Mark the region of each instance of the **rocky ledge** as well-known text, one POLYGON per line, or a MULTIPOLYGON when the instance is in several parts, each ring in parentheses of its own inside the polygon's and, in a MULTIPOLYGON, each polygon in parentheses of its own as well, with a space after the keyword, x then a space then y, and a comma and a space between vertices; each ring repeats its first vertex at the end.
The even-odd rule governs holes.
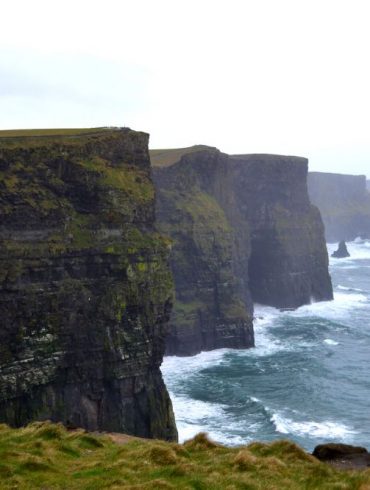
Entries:
POLYGON ((157 233, 154 227, 154 189, 151 181, 147 134, 124 129, 99 129, 95 130, 0 132, 0 313, 2 321, 0 331, 0 422, 21 426, 32 420, 51 420, 92 430, 116 431, 146 437, 173 439, 177 437, 171 403, 159 370, 164 350, 164 342, 172 299, 172 280, 168 264, 169 242, 157 233))

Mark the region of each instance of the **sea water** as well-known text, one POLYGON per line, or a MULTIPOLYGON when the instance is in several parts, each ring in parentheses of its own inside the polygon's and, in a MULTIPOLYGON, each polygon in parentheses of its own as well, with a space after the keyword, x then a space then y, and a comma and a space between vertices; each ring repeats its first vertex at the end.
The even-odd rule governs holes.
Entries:
MULTIPOLYGON (((173 402, 180 441, 186 440, 201 431, 208 432, 213 439, 229 445, 244 444, 254 440, 265 441, 287 438, 297 442, 308 450, 323 442, 337 441, 370 447, 370 241, 357 240, 347 244, 351 257, 343 259, 330 258, 330 270, 334 291, 334 301, 315 303, 285 313, 271 307, 255 305, 255 348, 246 350, 224 349, 201 353, 192 357, 165 357, 162 367, 162 371, 173 402)), ((328 244, 329 255, 337 247, 328 244)))

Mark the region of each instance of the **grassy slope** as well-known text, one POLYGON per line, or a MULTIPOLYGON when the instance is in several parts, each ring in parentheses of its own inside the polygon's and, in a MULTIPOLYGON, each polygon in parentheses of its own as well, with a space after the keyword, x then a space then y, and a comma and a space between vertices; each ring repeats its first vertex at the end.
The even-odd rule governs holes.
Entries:
POLYGON ((194 152, 209 149, 216 149, 205 145, 193 145, 195 146, 184 148, 162 149, 156 149, 150 150, 150 155, 152 166, 161 167, 165 167, 170 166, 179 161, 183 155, 194 152))
POLYGON ((50 147, 51 145, 67 143, 74 146, 98 139, 105 136, 111 136, 115 133, 118 138, 121 131, 130 132, 130 128, 102 127, 100 128, 67 128, 45 129, 4 130, 0 130, 0 149, 12 148, 12 149, 20 147, 25 148, 46 147, 50 147))
POLYGON ((34 488, 55 489, 102 489, 106 488, 127 489, 223 489, 264 489, 351 489, 370 490, 370 471, 360 472, 340 471, 318 461, 290 442, 280 441, 270 444, 254 443, 246 447, 230 448, 214 444, 201 434, 182 445, 157 441, 135 439, 123 445, 117 444, 107 437, 90 435, 82 431, 68 432, 60 425, 45 423, 35 423, 23 429, 12 429, 0 424, 0 489, 30 489, 34 488))
POLYGON ((94 133, 98 133, 102 132, 115 130, 117 128, 111 128, 103 127, 101 128, 64 128, 42 129, 30 129, 4 130, 0 130, 0 138, 29 137, 52 136, 75 136, 85 134, 94 133))

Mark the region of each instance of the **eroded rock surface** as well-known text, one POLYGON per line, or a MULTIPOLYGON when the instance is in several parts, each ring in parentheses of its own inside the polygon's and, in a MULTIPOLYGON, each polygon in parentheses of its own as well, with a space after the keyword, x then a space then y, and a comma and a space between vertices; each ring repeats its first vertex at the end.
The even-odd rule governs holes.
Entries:
POLYGON ((10 138, 0 134, 0 317, 0 421, 17 427, 33 420, 49 419, 92 430, 123 432, 140 436, 173 439, 177 437, 171 403, 159 370, 164 350, 164 341, 172 300, 172 280, 168 265, 169 243, 156 232, 154 226, 154 191, 150 176, 150 164, 148 152, 148 135, 126 129, 112 129, 39 136, 30 133, 10 138))

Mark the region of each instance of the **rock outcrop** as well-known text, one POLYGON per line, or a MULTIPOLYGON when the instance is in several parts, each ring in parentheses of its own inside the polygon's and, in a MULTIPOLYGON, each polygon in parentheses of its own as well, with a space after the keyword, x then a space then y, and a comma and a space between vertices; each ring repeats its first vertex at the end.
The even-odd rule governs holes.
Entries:
POLYGON ((176 298, 167 345, 167 354, 189 354, 218 347, 253 347, 253 301, 281 308, 294 308, 309 302, 333 299, 322 221, 318 210, 310 204, 307 192, 307 159, 269 155, 251 155, 229 156, 213 148, 196 147, 191 149, 159 150, 151 153, 154 179, 158 191, 157 217, 160 228, 174 240, 171 262, 176 288, 176 298))
POLYGON ((350 256, 345 241, 341 240, 338 245, 338 249, 331 254, 331 257, 338 258, 345 258, 350 256))
POLYGON ((21 426, 32 420, 50 420, 88 429, 122 432, 147 437, 173 439, 177 437, 171 403, 160 373, 166 330, 172 302, 172 279, 168 264, 169 242, 155 231, 154 224, 154 189, 151 181, 147 134, 124 129, 80 130, 0 133, 0 316, 0 422, 21 426))
POLYGON ((312 455, 321 461, 326 462, 337 468, 349 470, 357 470, 370 468, 370 455, 365 447, 355 446, 339 443, 325 443, 327 444, 322 444, 315 447, 312 455))
POLYGON ((359 446, 354 446, 346 444, 338 443, 328 443, 324 444, 321 444, 315 447, 312 455, 321 460, 325 461, 338 458, 344 457, 349 455, 368 454, 368 452, 366 448, 359 446))
POLYGON ((316 172, 310 172, 308 175, 308 189, 311 202, 318 207, 321 213, 325 227, 326 240, 329 242, 339 242, 340 240, 351 241, 357 237, 370 238, 370 195, 366 185, 366 177, 361 175, 357 176, 316 172))

